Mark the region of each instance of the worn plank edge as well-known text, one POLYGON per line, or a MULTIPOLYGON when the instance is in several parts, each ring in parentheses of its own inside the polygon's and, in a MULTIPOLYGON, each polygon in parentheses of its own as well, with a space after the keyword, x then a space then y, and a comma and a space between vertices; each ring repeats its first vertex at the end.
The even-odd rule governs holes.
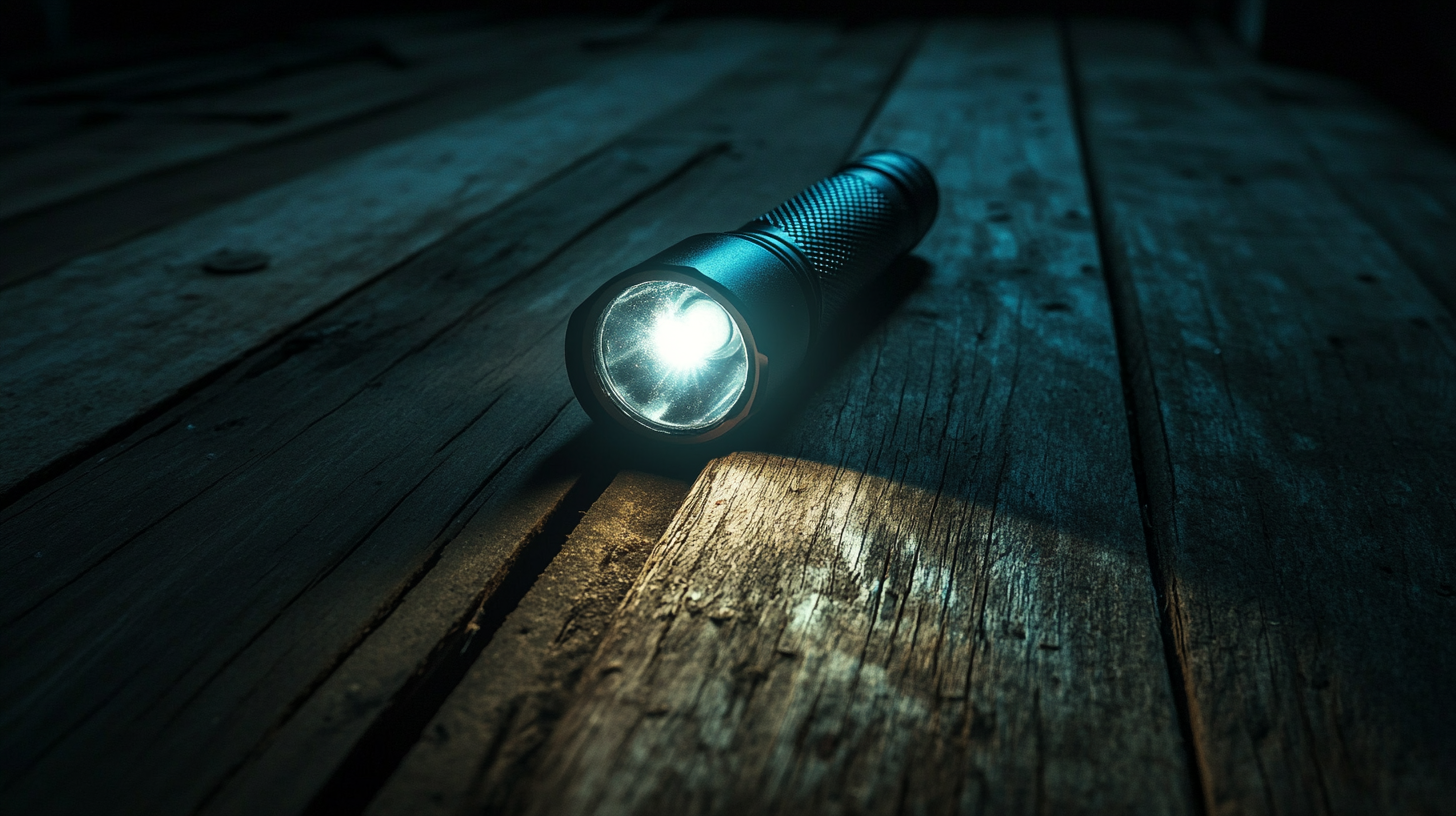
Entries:
POLYGON ((1192 688, 1179 653, 1179 636, 1168 593, 1175 591, 1161 557, 1151 511, 1155 501, 1149 485, 1148 459, 1157 467, 1166 465, 1166 439, 1155 440, 1162 448, 1148 448, 1149 436, 1157 436, 1152 429, 1162 429, 1142 318, 1130 272, 1118 254, 1110 251, 1114 238, 1106 217, 1107 202, 1096 172, 1096 158, 1090 147, 1080 69, 1068 19, 1061 17, 1057 27, 1075 137, 1082 162, 1083 180, 1088 194, 1090 214, 1097 237, 1097 251, 1107 292, 1128 428, 1129 458, 1133 474, 1151 581, 1154 591, 1164 658, 1180 733, 1187 758, 1187 776, 1190 781, 1192 802, 1205 813, 1209 812, 1205 780, 1209 772, 1195 735, 1192 706, 1192 688))

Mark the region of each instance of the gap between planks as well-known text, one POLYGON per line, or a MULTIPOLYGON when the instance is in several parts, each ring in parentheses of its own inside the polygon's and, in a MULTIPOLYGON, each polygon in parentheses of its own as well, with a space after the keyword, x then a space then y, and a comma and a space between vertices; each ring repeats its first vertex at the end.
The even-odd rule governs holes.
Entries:
MULTIPOLYGON (((87 112, 111 108, 115 120, 40 138, 33 147, 0 153, 0 222, 37 212, 102 189, 251 146, 276 141, 422 99, 464 81, 500 70, 512 58, 542 54, 542 45, 562 41, 559 27, 522 23, 482 27, 473 31, 375 32, 372 36, 344 35, 339 44, 280 72, 243 70, 237 77, 208 83, 209 66, 201 59, 183 82, 147 90, 150 80, 139 76, 130 81, 135 87, 101 88, 106 76, 89 80, 99 86, 88 92, 75 79, 66 87, 21 91, 23 97, 91 94, 102 98, 82 103, 87 112)), ((74 102, 66 117, 75 118, 74 102)))
MULTIPOLYGON (((589 284, 582 262, 550 265, 567 247, 719 150, 705 141, 657 139, 617 145, 527 198, 439 245, 250 360, 95 465, 58 481, 46 497, 5 515, 6 539, 18 548, 45 547, 39 568, 72 575, 61 585, 32 587, 33 602, 0 631, 11 657, 0 677, 4 698, 6 770, 32 765, 28 776, 6 779, 5 799, 85 810, 93 806, 66 797, 106 796, 115 810, 190 811, 189 797, 199 796, 334 667, 397 597, 440 559, 459 597, 448 611, 454 617, 515 558, 521 543, 576 481, 575 464, 591 455, 568 456, 585 420, 564 412, 572 398, 560 375, 560 349, 550 339, 575 288, 589 284), (170 769, 166 776, 126 772, 125 762, 170 769), (91 780, 85 789, 52 787, 77 773, 91 780), (50 739, 22 739, 19 735, 42 723, 50 739), (191 750, 199 740, 212 746, 204 755, 191 750), (88 699, 109 688, 100 708, 88 699)), ((374 683, 403 682, 417 664, 413 661, 377 667, 374 683)), ((356 688, 347 695, 355 722, 368 711, 356 688)))
POLYGON ((1121 380, 1124 410, 1128 427, 1128 446, 1150 575, 1155 590, 1163 652, 1187 763, 1191 792, 1197 812, 1206 816, 1205 767, 1201 761, 1190 709, 1188 681, 1177 645, 1166 571, 1161 559, 1150 514, 1150 495, 1141 442, 1139 394, 1157 394, 1149 379, 1145 350, 1138 354, 1129 345, 1147 341, 1135 327, 1139 315, 1127 305, 1134 302, 1123 279, 1109 272, 1108 247, 1112 238, 1102 209, 1102 198, 1089 150, 1077 62, 1067 20, 1061 17, 1058 27, 1062 60, 1067 79, 1069 101, 1093 220, 1098 238, 1098 256, 1106 285, 1121 380))

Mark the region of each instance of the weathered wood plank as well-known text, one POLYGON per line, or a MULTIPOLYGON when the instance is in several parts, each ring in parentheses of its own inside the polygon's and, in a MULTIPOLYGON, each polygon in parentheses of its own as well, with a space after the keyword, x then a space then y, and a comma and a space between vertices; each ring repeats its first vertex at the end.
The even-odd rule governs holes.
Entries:
POLYGON ((772 41, 769 32, 724 27, 697 29, 607 62, 598 72, 484 115, 382 148, 216 210, 114 250, 81 259, 49 275, 0 293, 0 412, 7 417, 0 440, 8 455, 0 462, 0 494, 85 453, 98 440, 176 399, 198 380, 388 269, 472 218, 490 210, 697 91, 772 41), (212 275, 199 271, 201 259, 223 245, 256 248, 272 255, 270 269, 254 275, 212 275))
POLYGON ((1165 665, 1130 463, 1115 345, 1068 105, 1056 29, 1043 21, 939 25, 910 68, 864 145, 900 147, 928 160, 942 185, 944 211, 918 252, 930 263, 929 275, 809 400, 778 449, 794 456, 739 452, 709 465, 624 603, 567 714, 552 736, 529 802, 531 813, 1191 812, 1192 796, 1165 665))
MULTIPOLYGON (((583 52, 578 45, 577 25, 558 24, 553 37, 516 37, 460 64, 432 37, 430 50, 422 54, 408 47, 409 39, 391 38, 391 49, 402 51, 412 61, 435 60, 444 65, 425 64, 415 70, 433 70, 443 75, 429 92, 412 101, 262 144, 256 144, 202 161, 154 172, 38 211, 0 221, 0 287, 10 286, 74 260, 298 177, 345 158, 461 120, 471 118, 579 76, 604 62, 601 57, 583 52), (532 71, 517 70, 521 63, 534 66, 532 71)), ((481 44, 479 32, 466 32, 451 49, 481 44)))
POLYGON ((1456 463, 1456 331, 1451 318, 1384 241, 1346 205, 1257 88, 1222 71, 1186 35, 1164 26, 1087 24, 1075 30, 1090 163, 1100 192, 1109 264, 1131 369, 1154 534, 1187 690, 1209 814, 1344 813, 1441 813, 1456 807, 1456 715, 1447 700, 1456 661, 1456 581, 1451 544, 1456 515, 1451 499, 1456 463))
MULTIPOLYGON (((72 127, 69 133, 51 135, 29 149, 0 153, 0 220, 6 220, 114 184, 251 145, 277 140, 399 105, 463 81, 486 79, 526 60, 549 65, 544 53, 566 54, 584 26, 578 23, 573 30, 561 31, 535 24, 482 28, 470 37, 473 47, 463 48, 456 34, 403 38, 401 50, 411 58, 403 65, 382 60, 389 37, 380 38, 372 49, 354 47, 352 57, 275 77, 265 74, 239 87, 222 86, 214 93, 178 92, 162 88, 139 94, 103 94, 103 99, 69 107, 70 119, 81 120, 84 111, 111 111, 116 121, 91 127, 72 127), (430 39, 443 41, 433 48, 430 39)), ((204 60, 193 69, 205 75, 209 66, 204 60)), ((341 55, 348 57, 352 50, 344 44, 341 55)))
POLYGON ((539 748, 568 703, 581 672, 599 645, 601 634, 687 493, 689 482, 628 470, 622 473, 585 515, 564 548, 516 611, 509 617, 439 714, 433 718, 404 764, 368 808, 370 814, 455 814, 465 812, 499 812, 530 777, 539 748))
MULTIPOLYGON (((684 130, 730 140, 734 148, 727 160, 706 164, 569 254, 573 286, 587 287, 561 297, 570 307, 604 276, 625 267, 687 235, 743 222, 835 168, 874 105, 910 38, 908 28, 867 29, 839 37, 815 28, 801 29, 793 44, 764 56, 696 102, 644 127, 643 133, 661 137, 684 130)), ((329 774, 398 691, 409 672, 426 659, 475 600, 480 572, 470 546, 446 549, 439 562, 379 628, 284 727, 265 752, 218 800, 217 812, 247 812, 259 799, 309 787, 298 780, 329 774)), ((494 736, 505 745, 524 745, 545 737, 531 734, 526 722, 501 724, 507 730, 494 736)), ((512 773, 510 753, 497 755, 496 765, 481 771, 499 781, 512 773)), ((453 794, 489 798, 505 795, 507 788, 490 786, 453 794)), ((585 416, 572 404, 562 420, 585 424, 585 416)), ((560 348, 548 349, 551 370, 559 374, 560 348)), ((457 700, 471 706, 472 685, 467 684, 457 700)), ((475 744, 462 737, 455 747, 468 752, 475 744)), ((565 381, 551 381, 565 393, 565 381)), ((472 736, 486 736, 484 727, 472 736)))
POLYGON ((578 471, 548 461, 585 423, 562 413, 570 401, 555 339, 574 290, 587 286, 581 264, 531 273, 631 198, 648 193, 698 160, 718 136, 698 133, 698 139, 652 140, 617 147, 501 213, 478 223, 250 358, 226 377, 89 463, 29 495, 0 518, 7 562, 0 684, 0 800, 21 812, 192 812, 318 685, 454 542, 450 558, 473 599, 490 594, 523 544, 574 484, 578 471))
POLYGON ((276 139, 399 104, 425 93, 429 87, 412 74, 378 62, 341 65, 183 105, 131 105, 115 124, 84 130, 70 138, 50 141, 0 158, 0 219, 7 219, 149 173, 217 155, 249 144, 276 139))
POLYGON ((0 632, 7 659, 0 681, 6 804, 30 812, 85 810, 102 801, 111 812, 191 812, 214 788, 216 809, 279 813, 298 810, 453 627, 463 624, 575 478, 577 463, 561 449, 585 428, 561 370, 560 332, 567 313, 608 271, 624 267, 689 230, 740 222, 833 166, 843 147, 825 148, 820 132, 852 133, 895 61, 895 42, 873 37, 844 48, 820 30, 799 28, 774 59, 760 60, 710 93, 641 126, 639 136, 429 251, 249 359, 94 462, 34 490, 0 517, 12 571, 4 574, 7 624, 0 632), (591 226, 634 190, 652 186, 724 138, 739 148, 694 161, 690 174, 598 229, 591 226), (277 764, 302 743, 306 764, 277 764))

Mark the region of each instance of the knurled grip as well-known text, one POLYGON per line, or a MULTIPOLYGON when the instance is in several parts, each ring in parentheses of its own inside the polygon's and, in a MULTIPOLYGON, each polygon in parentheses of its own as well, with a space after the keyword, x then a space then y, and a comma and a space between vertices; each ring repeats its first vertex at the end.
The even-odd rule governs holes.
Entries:
POLYGON ((885 271, 892 261, 915 246, 932 225, 938 206, 938 192, 931 172, 917 159, 895 151, 878 151, 859 158, 745 226, 744 230, 761 234, 779 231, 808 259, 818 296, 820 321, 832 318, 866 283, 885 271))

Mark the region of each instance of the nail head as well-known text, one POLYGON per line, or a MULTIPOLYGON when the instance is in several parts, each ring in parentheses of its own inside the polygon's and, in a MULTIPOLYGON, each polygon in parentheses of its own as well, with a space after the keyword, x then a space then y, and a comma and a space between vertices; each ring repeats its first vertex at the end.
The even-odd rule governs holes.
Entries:
POLYGON ((206 271, 221 274, 240 274, 261 271, 269 265, 271 258, 267 253, 254 250, 242 250, 223 248, 215 251, 204 259, 202 265, 206 271))

